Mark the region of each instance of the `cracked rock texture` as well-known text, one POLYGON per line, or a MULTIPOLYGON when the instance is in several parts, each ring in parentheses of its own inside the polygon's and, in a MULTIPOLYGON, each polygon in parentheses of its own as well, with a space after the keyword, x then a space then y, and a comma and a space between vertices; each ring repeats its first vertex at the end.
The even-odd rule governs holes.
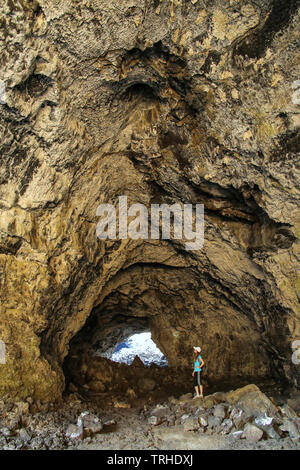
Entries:
POLYGON ((112 348, 116 339, 148 328, 171 367, 191 368, 191 347, 200 344, 208 364, 207 375, 214 384, 246 382, 257 383, 269 379, 300 386, 300 370, 292 361, 292 342, 300 338, 300 279, 299 275, 300 237, 299 191, 300 109, 291 84, 300 79, 299 1, 293 0, 117 0, 32 0, 0 0, 0 78, 5 86, 0 105, 0 268, 1 272, 0 339, 6 343, 6 365, 0 365, 0 395, 49 401, 59 399, 64 389, 63 361, 78 342, 88 350, 105 337, 107 349, 112 348), (202 250, 186 251, 184 240, 99 240, 96 236, 96 209, 100 203, 118 204, 118 196, 128 196, 128 204, 203 203, 205 207, 205 242, 202 250))

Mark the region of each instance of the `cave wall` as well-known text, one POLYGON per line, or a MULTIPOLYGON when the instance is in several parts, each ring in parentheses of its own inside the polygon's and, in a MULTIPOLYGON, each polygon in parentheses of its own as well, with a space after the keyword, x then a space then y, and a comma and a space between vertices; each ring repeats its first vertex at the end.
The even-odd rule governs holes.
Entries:
POLYGON ((1 160, 0 165, 0 228, 1 310, 0 339, 6 343, 6 365, 0 365, 0 394, 48 400, 59 399, 64 388, 62 364, 69 351, 70 340, 82 329, 94 308, 104 315, 120 314, 148 318, 153 338, 172 366, 189 367, 191 346, 200 344, 209 363, 209 375, 219 381, 247 376, 252 382, 266 376, 299 384, 299 368, 291 362, 293 340, 300 338, 299 214, 299 106, 293 102, 293 82, 299 79, 299 10, 297 1, 273 1, 201 0, 195 1, 167 0, 148 2, 141 0, 117 1, 12 1, 1 0, 0 34, 1 76, 6 89, 0 105, 1 160), (187 252, 181 240, 139 240, 101 241, 96 237, 97 205, 107 202, 117 205, 119 195, 127 195, 129 203, 203 203, 205 207, 205 242, 202 251, 187 252))

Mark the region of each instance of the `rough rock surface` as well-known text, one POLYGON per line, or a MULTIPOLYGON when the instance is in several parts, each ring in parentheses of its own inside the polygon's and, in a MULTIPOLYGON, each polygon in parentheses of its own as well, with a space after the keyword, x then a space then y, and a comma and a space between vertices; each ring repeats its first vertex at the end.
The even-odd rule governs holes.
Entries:
MULTIPOLYGON (((0 432, 0 449, 95 449, 99 450, 110 449, 118 450, 123 449, 170 449, 174 450, 194 449, 299 449, 300 443, 300 419, 296 412, 294 417, 289 420, 281 410, 286 404, 281 402, 281 407, 274 401, 277 412, 276 416, 267 416, 267 406, 263 415, 255 416, 242 407, 238 409, 227 400, 228 394, 224 393, 222 404, 218 394, 209 395, 203 400, 193 400, 192 396, 176 398, 172 395, 163 403, 155 402, 147 396, 142 406, 125 409, 116 408, 104 400, 88 402, 70 395, 57 406, 42 405, 37 411, 31 404, 29 412, 25 413, 19 408, 12 404, 1 405, 0 432), (243 415, 243 425, 235 420, 237 411, 243 415), (215 417, 217 409, 220 415, 221 405, 226 415, 215 417), (12 416, 15 416, 14 425, 10 425, 12 416), (205 402, 211 404, 208 408, 203 406, 205 402)), ((246 387, 241 390, 244 395, 252 392, 246 387)))
POLYGON ((0 339, 6 344, 6 364, 0 364, 0 393, 16 399, 29 397, 46 402, 60 398, 66 384, 62 367, 67 356, 76 356, 78 346, 88 354, 101 347, 108 349, 134 332, 149 330, 171 367, 189 368, 191 346, 200 344, 208 362, 207 377, 215 384, 276 380, 300 386, 300 368, 292 362, 292 342, 300 337, 300 288, 299 267, 300 243, 299 182, 300 116, 292 85, 299 78, 299 10, 297 0, 201 0, 189 2, 181 0, 119 0, 65 1, 47 0, 0 0, 0 76, 6 92, 1 94, 0 115, 1 158, 0 169, 0 339), (186 251, 184 240, 99 240, 96 236, 96 209, 100 203, 118 204, 118 197, 126 195, 130 204, 205 204, 205 242, 202 250, 186 251))

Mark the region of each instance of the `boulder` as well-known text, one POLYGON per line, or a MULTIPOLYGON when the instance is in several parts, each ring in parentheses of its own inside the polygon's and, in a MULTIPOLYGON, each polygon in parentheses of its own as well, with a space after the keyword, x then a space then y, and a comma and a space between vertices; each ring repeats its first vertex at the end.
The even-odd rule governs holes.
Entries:
POLYGON ((216 417, 220 417, 218 418, 224 419, 226 414, 225 408, 224 405, 220 404, 216 405, 213 411, 213 415, 216 417))
POLYGON ((226 402, 226 393, 224 392, 215 392, 214 394, 208 395, 203 398, 198 400, 202 400, 201 405, 202 406, 206 409, 211 408, 216 405, 222 403, 226 402))
POLYGON ((287 404, 286 404, 281 407, 280 406, 280 411, 283 416, 289 418, 297 418, 298 416, 296 412, 292 407, 287 404))
POLYGON ((259 416, 255 418, 254 423, 259 428, 264 431, 267 436, 272 439, 279 439, 280 435, 277 433, 272 424, 273 424, 274 418, 270 417, 269 417, 265 414, 259 416))
POLYGON ((279 428, 283 431, 289 433, 289 437, 293 440, 299 440, 300 438, 300 421, 298 421, 298 419, 299 418, 295 419, 284 418, 283 423, 279 428))
POLYGON ((222 392, 218 391, 220 392, 216 392, 210 395, 209 395, 215 402, 216 403, 222 403, 226 401, 226 392, 222 392))
POLYGON ((227 402, 233 405, 236 405, 244 410, 253 416, 257 416, 265 413, 269 416, 280 416, 277 408, 267 396, 256 386, 256 385, 252 384, 228 393, 226 397, 227 402))
POLYGON ((208 428, 215 428, 221 425, 222 419, 218 417, 211 415, 208 418, 207 423, 208 421, 208 428))
POLYGON ((230 414, 229 418, 232 419, 233 423, 237 430, 241 430, 249 420, 251 415, 250 415, 243 410, 238 408, 233 408, 233 409, 230 414))
POLYGON ((233 427, 233 423, 231 419, 226 419, 222 422, 221 427, 221 434, 227 434, 231 431, 233 427))
POLYGON ((161 405, 157 405, 154 409, 153 411, 152 409, 151 415, 159 417, 161 417, 165 418, 170 412, 170 410, 168 406, 161 405))
POLYGON ((287 403, 293 410, 299 414, 300 414, 300 395, 299 390, 294 390, 287 402, 287 403))
POLYGON ((183 427, 184 431, 195 431, 199 429, 199 422, 197 418, 195 417, 191 417, 191 416, 184 420, 183 427))
POLYGON ((204 409, 208 409, 211 408, 219 402, 212 396, 214 395, 210 395, 208 396, 207 396, 203 399, 198 399, 194 401, 198 401, 197 402, 201 400, 201 405, 204 409))
POLYGON ((262 430, 256 426, 250 423, 247 423, 244 429, 243 436, 245 438, 249 441, 252 442, 258 442, 262 438, 264 433, 263 430, 262 430))

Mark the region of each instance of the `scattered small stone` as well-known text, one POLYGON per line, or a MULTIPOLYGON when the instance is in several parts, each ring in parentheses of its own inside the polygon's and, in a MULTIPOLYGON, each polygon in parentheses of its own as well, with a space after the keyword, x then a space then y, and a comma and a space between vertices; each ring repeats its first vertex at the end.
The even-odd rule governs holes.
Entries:
POLYGON ((221 427, 221 433, 222 435, 227 434, 230 432, 233 426, 233 423, 231 419, 226 419, 222 422, 221 427))
POLYGON ((240 439, 242 437, 243 433, 243 431, 241 430, 239 431, 234 431, 230 433, 230 436, 234 438, 235 439, 240 439))
POLYGON ((242 410, 238 408, 233 407, 231 411, 229 417, 231 418, 229 419, 234 419, 240 417, 242 413, 242 410))
POLYGON ((11 412, 9 412, 6 418, 6 420, 7 428, 12 431, 14 431, 19 427, 20 423, 20 416, 15 413, 11 412))
POLYGON ((255 418, 254 423, 254 424, 265 432, 268 437, 272 439, 277 439, 281 436, 277 433, 272 425, 274 419, 273 417, 269 417, 265 414, 259 416, 255 418))
POLYGON ((131 405, 128 403, 127 402, 115 401, 113 405, 115 409, 116 408, 131 408, 131 405))
POLYGON ((164 421, 162 417, 156 416, 155 417, 154 415, 149 417, 148 422, 151 425, 156 426, 160 424, 164 421))
POLYGON ((208 426, 208 424, 207 419, 203 416, 199 416, 198 419, 199 424, 203 427, 204 427, 204 428, 208 426))
POLYGON ((240 409, 237 414, 236 413, 232 419, 230 415, 230 417, 233 421, 234 426, 238 429, 236 430, 242 430, 247 422, 248 422, 251 415, 250 415, 246 413, 242 410, 240 409))
POLYGON ((283 424, 278 428, 281 430, 289 433, 289 437, 293 440, 297 440, 300 439, 300 434, 298 424, 296 420, 294 419, 292 419, 284 418, 283 424))
POLYGON ((9 443, 11 444, 15 447, 13 448, 17 450, 22 449, 23 445, 23 442, 20 440, 22 439, 16 438, 13 443, 9 443))
POLYGON ((25 428, 23 428, 19 430, 19 437, 23 443, 27 444, 31 440, 32 436, 25 428))
POLYGON ((289 406, 295 411, 300 414, 300 395, 298 390, 295 390, 293 394, 291 396, 287 401, 287 405, 289 406))
POLYGON ((90 413, 87 411, 83 412, 82 412, 77 421, 77 425, 78 427, 83 429, 85 435, 91 435, 95 434, 99 432, 103 429, 103 424, 101 419, 95 415, 90 413))
POLYGON ((112 419, 104 422, 103 421, 103 425, 106 427, 112 426, 117 424, 116 421, 117 420, 112 419))
POLYGON ((214 408, 213 414, 216 418, 217 417, 221 419, 224 419, 226 414, 224 405, 219 404, 214 408))
POLYGON ((298 416, 294 409, 292 408, 287 404, 286 404, 281 407, 280 408, 281 414, 286 417, 289 418, 294 419, 292 418, 297 418, 298 416))
MULTIPOLYGON (((277 409, 276 416, 265 412, 259 413, 256 404, 254 412, 249 411, 249 399, 245 400, 244 392, 239 394, 236 403, 231 403, 224 401, 224 394, 209 396, 199 403, 191 399, 192 394, 185 394, 181 396, 181 401, 170 396, 167 402, 154 406, 153 402, 134 410, 135 415, 140 421, 142 429, 146 430, 149 434, 157 432, 151 427, 162 424, 169 427, 179 425, 174 431, 175 434, 184 432, 195 433, 194 436, 202 434, 218 439, 217 435, 228 436, 228 446, 232 442, 233 448, 245 447, 249 448, 251 442, 255 448, 268 449, 295 449, 299 447, 300 431, 300 419, 295 411, 286 404, 277 409), (249 443, 234 443, 233 441, 244 437, 249 443), (243 410, 243 401, 248 404, 243 410)), ((101 446, 114 441, 123 441, 120 445, 123 449, 135 449, 144 431, 137 437, 133 427, 133 418, 128 419, 128 433, 123 440, 121 435, 122 426, 113 433, 97 435, 104 428, 110 431, 109 427, 117 424, 115 419, 102 420, 96 415, 99 411, 98 405, 77 400, 69 402, 65 400, 60 409, 57 405, 48 408, 48 412, 36 411, 34 416, 27 413, 28 407, 34 406, 27 401, 15 404, 7 408, 5 404, 0 405, 3 409, 0 415, 0 449, 7 450, 28 449, 37 450, 70 448, 75 449, 90 445, 101 446)), ((144 448, 159 449, 159 444, 156 436, 151 443, 147 436, 144 448)), ((126 411, 115 411, 115 416, 119 416, 121 425, 131 414, 126 411)), ((111 397, 112 403, 118 407, 130 407, 127 403, 111 397)), ((250 393, 256 392, 255 388, 250 387, 250 393)), ((40 408, 44 406, 39 404, 40 408)))
POLYGON ((181 424, 184 424, 184 421, 190 417, 190 415, 188 414, 183 414, 180 419, 181 424))
POLYGON ((21 415, 25 414, 29 414, 29 403, 27 402, 16 402, 17 412, 21 415))
POLYGON ((175 423, 176 419, 175 415, 171 415, 170 417, 169 415, 167 422, 168 420, 168 426, 175 426, 175 423))
POLYGON ((82 427, 80 427, 74 424, 70 424, 67 429, 65 436, 70 439, 75 439, 75 440, 84 438, 83 437, 83 431, 82 427))
POLYGON ((153 411, 152 409, 151 415, 159 417, 166 417, 170 412, 170 411, 169 407, 161 405, 158 405, 153 411))
POLYGON ((11 430, 12 429, 10 429, 6 427, 5 427, 1 429, 0 432, 1 432, 3 436, 8 437, 9 437, 13 434, 11 430))
POLYGON ((171 404, 176 405, 178 404, 179 400, 178 400, 172 396, 171 396, 167 398, 169 399, 168 400, 171 404))
POLYGON ((273 417, 270 417, 265 414, 264 415, 260 415, 257 417, 256 417, 254 421, 257 426, 271 426, 274 419, 273 417))

